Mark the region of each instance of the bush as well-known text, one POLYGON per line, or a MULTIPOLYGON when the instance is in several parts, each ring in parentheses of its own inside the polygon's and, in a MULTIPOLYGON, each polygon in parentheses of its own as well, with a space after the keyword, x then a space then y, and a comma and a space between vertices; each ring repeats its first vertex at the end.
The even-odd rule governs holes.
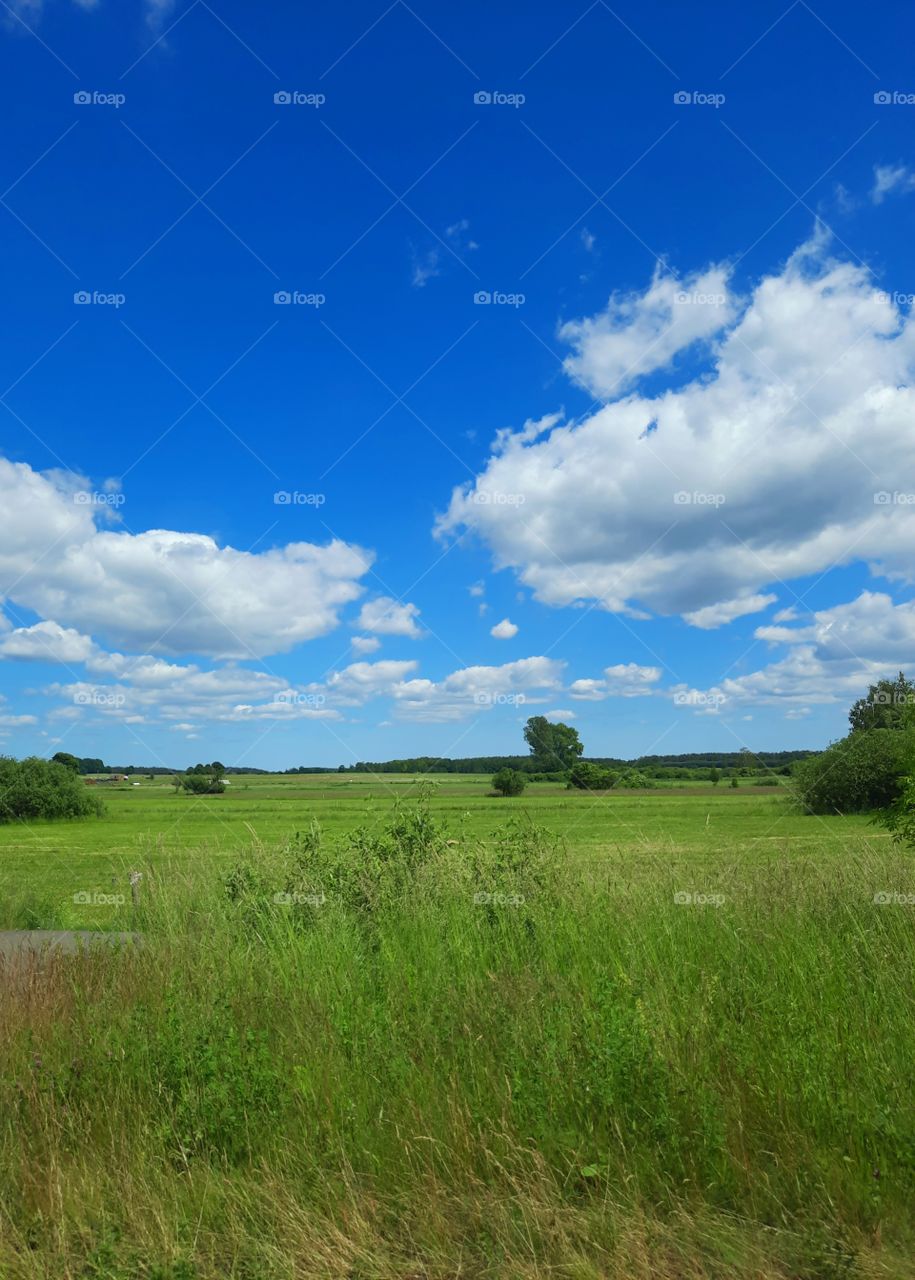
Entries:
POLYGON ((57 819, 99 816, 105 811, 100 796, 89 791, 84 781, 66 765, 32 756, 21 761, 7 757, 0 757, 0 822, 37 819, 57 819))
POLYGON ((822 753, 799 763, 795 768, 794 779, 796 794, 807 811, 813 813, 855 813, 886 808, 896 801, 901 791, 902 779, 915 762, 915 733, 911 730, 875 729, 868 731, 854 732, 822 753))
POLYGON ((181 787, 189 793, 198 795, 205 794, 222 794, 225 790, 225 784, 221 778, 199 774, 189 774, 181 779, 181 787))
POLYGON ((877 821, 892 833, 894 840, 915 849, 915 776, 908 776, 901 780, 900 792, 893 804, 878 814, 877 821))
POLYGON ((598 765, 582 761, 574 765, 570 773, 568 785, 569 789, 598 790, 605 790, 610 788, 617 782, 617 774, 598 765))
POLYGON ((495 792, 503 796, 516 796, 521 794, 527 785, 527 779, 524 774, 510 768, 504 768, 496 773, 492 779, 492 786, 495 792))

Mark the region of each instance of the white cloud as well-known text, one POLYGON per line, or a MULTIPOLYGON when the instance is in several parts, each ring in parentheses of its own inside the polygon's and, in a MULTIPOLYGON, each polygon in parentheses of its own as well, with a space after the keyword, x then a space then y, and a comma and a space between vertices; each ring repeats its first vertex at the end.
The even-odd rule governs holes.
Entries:
MULTIPOLYGON (((648 396, 636 393, 612 401, 579 423, 558 422, 542 431, 502 432, 496 449, 473 485, 456 490, 436 529, 440 536, 471 528, 490 546, 497 568, 512 567, 540 601, 557 607, 594 600, 607 610, 644 615, 644 610, 691 614, 760 593, 763 588, 860 559, 903 578, 912 575, 911 545, 915 544, 915 432, 915 319, 897 309, 888 294, 876 291, 865 267, 832 260, 820 234, 797 251, 780 272, 760 281, 740 311, 734 298, 713 313, 731 319, 716 341, 712 365, 681 387, 648 396), (492 500, 498 494, 515 496, 513 504, 492 500)), ((662 309, 655 296, 671 297, 675 283, 657 277, 643 298, 615 305, 590 325, 578 325, 574 369, 589 386, 607 388, 662 309)), ((694 278, 717 289, 708 274, 694 278)))
POLYGON ((728 288, 728 269, 720 265, 683 279, 658 269, 646 293, 611 296, 605 311, 592 318, 570 321, 560 327, 559 336, 576 350, 563 364, 568 374, 599 399, 622 394, 643 375, 670 365, 676 355, 698 341, 710 339, 732 320, 736 303, 728 288))
POLYGON ((579 679, 572 682, 569 691, 574 700, 597 701, 610 697, 627 697, 647 696, 654 692, 653 687, 661 678, 662 672, 661 668, 650 666, 641 666, 633 661, 625 664, 618 664, 605 668, 603 679, 579 679))
POLYGON ((389 597, 380 597, 364 604, 357 620, 354 625, 360 629, 384 635, 396 635, 416 639, 423 634, 415 622, 420 610, 412 603, 403 604, 389 597))
POLYGON ((871 201, 875 204, 881 204, 888 194, 895 192, 900 194, 915 190, 915 173, 903 164, 882 166, 878 165, 874 167, 874 184, 870 193, 871 201))
POLYGON ((716 629, 740 617, 762 611, 777 600, 777 596, 771 593, 749 595, 707 606, 695 611, 683 613, 684 618, 691 626, 706 630, 716 629))
POLYGON ((336 540, 324 547, 302 542, 254 554, 219 545, 209 535, 159 530, 136 534, 98 529, 91 506, 77 501, 73 489, 26 466, 0 459, 0 577, 9 599, 59 623, 131 649, 225 657, 257 657, 288 650, 303 641, 326 633, 338 625, 338 610, 361 595, 360 578, 367 572, 372 558, 369 552, 336 540))
POLYGON ((375 652, 380 648, 381 642, 377 637, 371 636, 355 636, 351 642, 351 646, 356 653, 369 654, 375 652))
POLYGON ((576 719, 576 713, 568 709, 555 709, 544 712, 545 718, 552 722, 564 722, 576 719))
POLYGON ((68 664, 82 663, 91 660, 98 651, 92 640, 73 629, 63 628, 53 621, 43 621, 29 627, 17 628, 0 637, 0 658, 23 660, 36 660, 68 664))
POLYGON ((464 720, 476 712, 503 706, 523 707, 529 693, 554 690, 560 687, 564 662, 539 656, 522 659, 499 666, 476 666, 460 669, 438 682, 422 678, 405 681, 393 688, 393 695, 398 701, 397 713, 400 718, 433 722, 464 720))
POLYGON ((507 618, 505 618, 491 628, 490 634, 496 639, 505 640, 514 638, 518 633, 519 628, 507 618))

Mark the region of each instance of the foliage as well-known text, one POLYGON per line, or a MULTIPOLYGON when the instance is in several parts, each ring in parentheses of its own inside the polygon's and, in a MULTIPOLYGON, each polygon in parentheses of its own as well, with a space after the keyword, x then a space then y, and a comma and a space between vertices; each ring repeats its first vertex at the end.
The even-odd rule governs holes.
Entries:
POLYGON ((878 814, 876 820, 891 832, 896 842, 915 849, 915 775, 909 775, 901 780, 899 791, 893 802, 878 814))
POLYGON ((199 772, 192 772, 180 779, 180 786, 189 793, 198 795, 221 794, 225 791, 225 784, 221 776, 213 774, 206 774, 199 772))
POLYGON ((793 774, 796 793, 807 811, 813 813, 859 813, 887 807, 895 801, 900 791, 901 779, 915 761, 915 731, 903 729, 874 729, 852 733, 820 754, 798 764, 793 774))
POLYGON ((68 765, 35 757, 18 761, 9 757, 0 757, 0 822, 37 819, 60 819, 99 816, 104 812, 104 807, 99 796, 88 790, 81 778, 68 765))
POLYGON ((71 772, 80 773, 80 760, 69 752, 56 752, 52 759, 52 763, 58 763, 71 770, 71 772))
POLYGON ((895 679, 883 679, 871 685, 867 695, 854 703, 849 712, 849 722, 853 733, 875 729, 898 729, 915 724, 915 685, 900 671, 895 679))
POLYGON ((560 722, 552 722, 543 716, 529 717, 524 730, 524 737, 530 749, 532 759, 538 769, 570 769, 582 754, 583 748, 577 730, 560 722))
POLYGON ((569 777, 568 785, 569 789, 594 790, 605 790, 611 788, 618 778, 618 774, 589 762, 579 761, 572 767, 569 777))
POLYGON ((505 768, 497 772, 492 779, 493 790, 500 795, 508 797, 520 795, 524 790, 527 784, 527 779, 523 773, 509 768, 505 768))

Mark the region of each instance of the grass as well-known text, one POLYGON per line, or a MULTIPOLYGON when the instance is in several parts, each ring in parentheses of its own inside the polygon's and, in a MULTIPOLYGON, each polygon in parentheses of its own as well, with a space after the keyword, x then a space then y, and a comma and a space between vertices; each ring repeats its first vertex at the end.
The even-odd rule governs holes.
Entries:
MULTIPOLYGON (((106 922, 143 930, 143 948, 53 959, 0 984, 0 1276, 151 1280, 290 1280, 294 1277, 629 1277, 803 1280, 912 1275, 915 1125, 910 1086, 915 1044, 913 907, 873 897, 915 890, 910 859, 861 820, 803 818, 778 796, 746 792, 595 797, 532 788, 519 802, 485 799, 481 782, 463 779, 401 804, 310 782, 308 805, 277 814, 286 796, 233 793, 206 850, 193 854, 185 841, 148 842, 142 905, 113 908, 106 922), (327 835, 309 825, 325 795, 327 835), (244 825, 260 798, 257 838, 244 825)), ((81 844, 101 823, 54 830, 61 850, 24 849, 7 827, 0 862, 31 860, 35 881, 53 906, 75 880, 107 876, 123 850, 81 844)), ((139 788, 110 801, 113 825, 132 804, 154 833, 156 807, 173 798, 139 788)))

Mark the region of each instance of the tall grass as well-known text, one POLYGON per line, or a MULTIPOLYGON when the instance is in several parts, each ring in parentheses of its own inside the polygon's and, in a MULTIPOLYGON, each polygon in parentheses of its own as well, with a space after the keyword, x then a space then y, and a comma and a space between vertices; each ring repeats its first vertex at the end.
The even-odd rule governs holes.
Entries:
POLYGON ((486 846, 443 830, 423 802, 395 810, 387 826, 328 849, 314 828, 279 849, 254 848, 234 867, 158 868, 136 920, 144 946, 9 966, 0 993, 0 1276, 279 1280, 293 1277, 552 1276, 819 1278, 912 1275, 915 1122, 911 1086, 915 1047, 915 905, 873 899, 914 889, 908 860, 887 846, 856 861, 730 863, 695 879, 673 856, 583 866, 543 832, 518 822, 486 846))

